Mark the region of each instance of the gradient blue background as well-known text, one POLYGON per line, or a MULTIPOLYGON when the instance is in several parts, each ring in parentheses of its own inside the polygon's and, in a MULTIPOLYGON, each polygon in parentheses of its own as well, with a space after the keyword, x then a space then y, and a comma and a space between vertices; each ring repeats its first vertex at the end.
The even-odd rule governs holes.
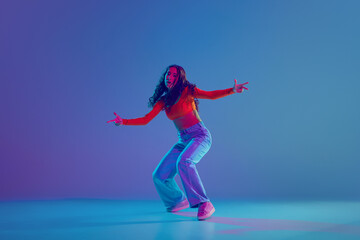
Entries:
POLYGON ((176 129, 163 112, 146 126, 131 126, 117 127, 105 122, 114 118, 114 111, 124 118, 140 117, 148 113, 147 103, 164 68, 173 63, 184 66, 189 80, 205 91, 232 87, 234 77, 240 82, 249 81, 249 91, 217 100, 200 100, 200 116, 213 135, 213 147, 197 166, 210 199, 360 199, 359 180, 360 112, 359 108, 360 68, 360 30, 359 1, 104 1, 2 1, 0 5, 0 70, 1 126, 0 200, 78 198, 159 199, 152 181, 151 174, 163 156, 177 140, 176 129))

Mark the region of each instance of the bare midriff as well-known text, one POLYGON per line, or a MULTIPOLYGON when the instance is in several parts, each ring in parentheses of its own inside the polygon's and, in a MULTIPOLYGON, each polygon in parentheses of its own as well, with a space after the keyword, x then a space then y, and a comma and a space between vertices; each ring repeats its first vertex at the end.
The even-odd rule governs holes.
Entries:
POLYGON ((183 116, 175 119, 173 121, 178 131, 180 131, 190 127, 200 122, 201 120, 197 110, 192 110, 194 111, 190 112, 183 116))

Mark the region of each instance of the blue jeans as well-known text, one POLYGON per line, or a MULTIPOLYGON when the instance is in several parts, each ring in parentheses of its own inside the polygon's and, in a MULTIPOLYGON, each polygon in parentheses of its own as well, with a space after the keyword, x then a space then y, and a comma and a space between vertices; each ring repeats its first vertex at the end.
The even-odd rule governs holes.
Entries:
POLYGON ((202 122, 200 122, 188 128, 178 132, 179 141, 172 147, 162 159, 153 173, 153 181, 160 196, 166 207, 170 208, 182 201, 187 197, 191 208, 197 207, 200 203, 209 201, 202 183, 195 166, 209 150, 212 142, 212 138, 209 131, 202 122), (179 173, 186 195, 180 190, 174 178, 178 172, 179 173))

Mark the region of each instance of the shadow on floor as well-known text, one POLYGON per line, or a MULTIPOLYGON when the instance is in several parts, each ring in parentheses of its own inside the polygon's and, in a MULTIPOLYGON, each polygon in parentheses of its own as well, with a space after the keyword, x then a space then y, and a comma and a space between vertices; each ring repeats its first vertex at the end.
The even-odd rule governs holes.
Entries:
MULTIPOLYGON (((360 235, 360 225, 341 224, 318 222, 295 220, 288 220, 266 219, 245 218, 241 218, 219 217, 214 216, 206 220, 208 222, 231 225, 241 227, 236 229, 219 231, 216 233, 225 234, 237 234, 241 235, 247 232, 256 231, 284 230, 291 231, 297 231, 320 232, 341 233, 345 234, 360 235)), ((197 213, 193 212, 177 212, 176 215, 187 217, 196 218, 197 213)))

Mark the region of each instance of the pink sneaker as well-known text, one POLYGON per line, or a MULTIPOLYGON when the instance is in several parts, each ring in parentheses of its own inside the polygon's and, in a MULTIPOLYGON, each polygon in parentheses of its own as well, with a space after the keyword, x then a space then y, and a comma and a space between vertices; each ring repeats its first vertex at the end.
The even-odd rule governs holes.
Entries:
POLYGON ((198 209, 198 220, 204 220, 210 217, 215 211, 215 209, 210 201, 202 203, 201 204, 198 209))
POLYGON ((186 199, 181 202, 177 204, 173 207, 171 207, 167 208, 167 211, 170 212, 174 212, 179 211, 181 210, 189 207, 189 203, 187 199, 186 199))

